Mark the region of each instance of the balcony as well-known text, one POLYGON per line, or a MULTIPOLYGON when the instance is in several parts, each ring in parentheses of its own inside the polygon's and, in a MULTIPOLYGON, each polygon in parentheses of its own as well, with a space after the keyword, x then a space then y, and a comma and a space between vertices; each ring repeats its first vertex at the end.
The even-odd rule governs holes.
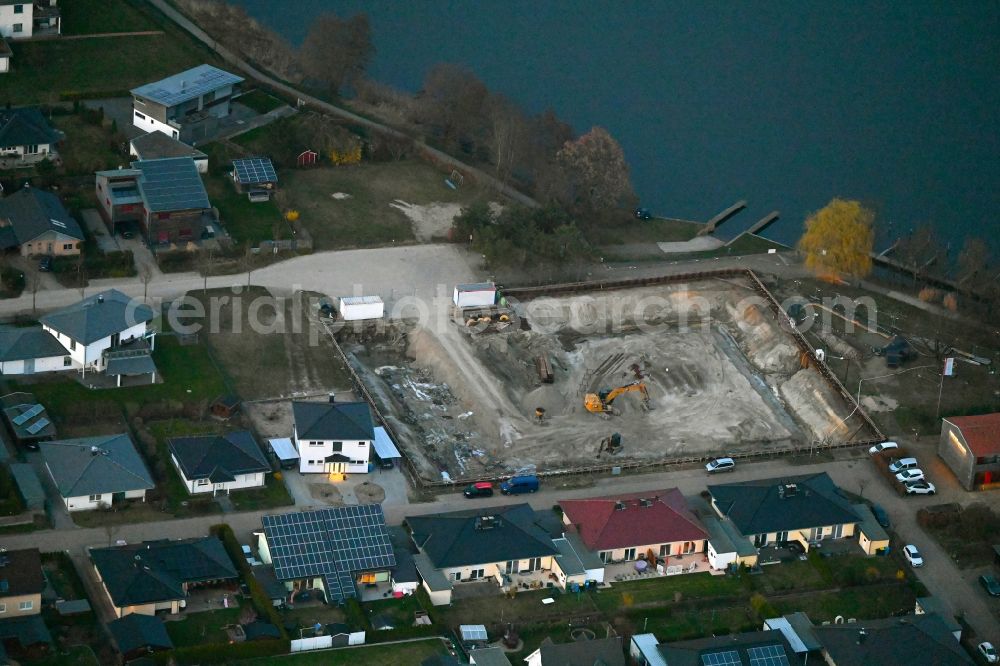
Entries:
POLYGON ((59 8, 54 0, 35 0, 33 10, 33 37, 52 37, 61 35, 61 17, 59 8))

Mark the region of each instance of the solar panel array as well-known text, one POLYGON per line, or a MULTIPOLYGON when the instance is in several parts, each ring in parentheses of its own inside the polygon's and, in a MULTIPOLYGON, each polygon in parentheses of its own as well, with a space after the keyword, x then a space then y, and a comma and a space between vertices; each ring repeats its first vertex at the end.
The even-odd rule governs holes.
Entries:
POLYGON ((319 576, 323 576, 329 600, 334 601, 356 596, 354 581, 356 573, 394 567, 396 563, 380 505, 363 505, 323 509, 313 511, 263 517, 262 521, 276 576, 280 580, 291 580, 319 576))
POLYGON ((142 193, 149 209, 154 212, 174 211, 212 208, 203 183, 192 158, 187 157, 136 161, 132 165, 142 171, 142 193))
POLYGON ((31 419, 40 414, 44 411, 44 407, 39 404, 35 404, 29 408, 29 409, 13 419, 13 423, 19 427, 31 419))
POLYGON ((460 633, 463 641, 487 641, 487 631, 484 625, 460 625, 460 633))
POLYGON ((197 98, 204 94, 228 85, 234 85, 244 80, 240 77, 206 64, 199 66, 164 79, 160 81, 141 86, 131 91, 136 95, 155 101, 166 106, 173 106, 188 100, 197 98))
POLYGON ((27 432, 33 435, 37 434, 43 429, 51 423, 47 418, 42 418, 27 428, 27 432))
POLYGON ((738 652, 734 651, 727 651, 723 652, 715 652, 701 655, 701 661, 704 666, 740 666, 742 663, 738 652))
POLYGON ((784 649, 781 645, 771 645, 767 646, 749 648, 747 651, 750 658, 750 666, 791 666, 784 649))
POLYGON ((277 176, 271 160, 267 158, 256 157, 252 158, 238 159, 232 161, 237 179, 242 184, 247 184, 273 182, 277 182, 277 176))

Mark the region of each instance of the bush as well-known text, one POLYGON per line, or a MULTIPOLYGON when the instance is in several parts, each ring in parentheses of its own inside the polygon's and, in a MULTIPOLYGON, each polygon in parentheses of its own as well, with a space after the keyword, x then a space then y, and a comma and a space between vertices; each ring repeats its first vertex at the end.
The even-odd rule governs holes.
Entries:
POLYGON ((270 657, 287 654, 290 649, 288 638, 283 638, 230 644, 226 643, 217 643, 187 647, 156 653, 151 657, 155 662, 161 664, 201 664, 230 663, 240 660, 270 657))
POLYGON ((287 650, 288 636, 282 619, 269 597, 253 575, 252 571, 243 554, 239 543, 231 527, 225 524, 218 524, 209 529, 211 533, 221 539, 229 555, 240 571, 241 576, 246 583, 250 592, 252 602, 259 616, 278 627, 287 650))
POLYGON ((775 617, 779 615, 776 610, 761 593, 754 593, 750 599, 750 605, 757 616, 762 619, 766 618, 775 617))

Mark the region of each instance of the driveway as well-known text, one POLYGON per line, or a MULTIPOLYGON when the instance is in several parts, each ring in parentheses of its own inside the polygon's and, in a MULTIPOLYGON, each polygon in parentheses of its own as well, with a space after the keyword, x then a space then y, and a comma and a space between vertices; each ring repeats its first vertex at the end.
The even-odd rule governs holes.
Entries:
POLYGON ((87 229, 94 238, 100 251, 105 253, 117 251, 120 249, 117 241, 115 237, 111 235, 100 214, 96 209, 83 209, 81 212, 81 217, 87 229))

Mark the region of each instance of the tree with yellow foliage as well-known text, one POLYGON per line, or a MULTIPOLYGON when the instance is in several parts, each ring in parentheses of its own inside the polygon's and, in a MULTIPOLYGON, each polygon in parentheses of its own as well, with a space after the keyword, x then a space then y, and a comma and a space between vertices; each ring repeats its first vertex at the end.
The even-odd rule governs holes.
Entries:
POLYGON ((300 214, 297 210, 291 209, 293 210, 288 210, 285 214, 285 219, 289 222, 294 222, 300 219, 300 214))
POLYGON ((874 213, 864 207, 857 201, 835 198, 826 206, 809 217, 805 222, 805 230, 798 244, 798 249, 805 254, 805 265, 820 275, 864 277, 870 273, 872 268, 871 252, 873 247, 874 235, 873 229, 874 213))
POLYGON ((331 148, 330 156, 331 162, 335 165, 352 165, 359 164, 362 159, 362 147, 360 143, 354 142, 353 145, 343 149, 331 148))

